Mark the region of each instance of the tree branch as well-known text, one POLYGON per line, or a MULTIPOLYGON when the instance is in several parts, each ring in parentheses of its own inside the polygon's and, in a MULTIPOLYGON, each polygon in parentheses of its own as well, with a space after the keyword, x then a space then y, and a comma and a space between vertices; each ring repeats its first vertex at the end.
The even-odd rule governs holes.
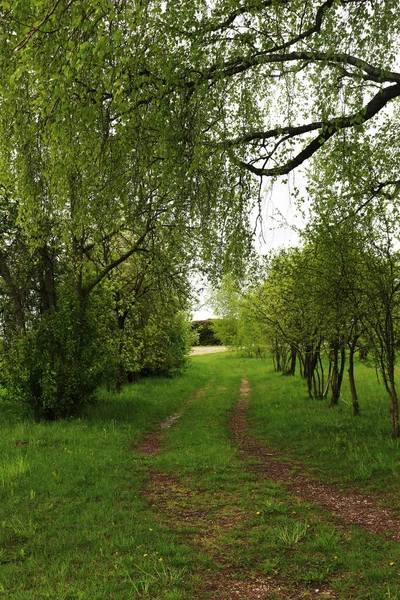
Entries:
POLYGON ((364 60, 346 53, 321 52, 317 51, 308 52, 302 51, 296 51, 288 53, 272 53, 268 50, 249 56, 245 56, 239 57, 234 60, 223 65, 216 65, 210 68, 208 75, 204 74, 206 79, 211 79, 215 76, 221 76, 221 71, 224 76, 232 76, 246 71, 256 66, 271 64, 282 64, 290 62, 302 61, 311 62, 321 62, 331 65, 351 65, 359 69, 369 75, 372 81, 400 83, 400 73, 376 67, 364 60))
POLYGON ((132 248, 122 255, 107 265, 99 274, 95 279, 83 288, 82 287, 81 293, 83 297, 87 296, 106 276, 110 272, 124 262, 129 258, 136 252, 144 251, 145 249, 141 247, 141 245, 150 231, 152 227, 148 227, 146 230, 139 238, 132 248))
MULTIPOLYGON (((266 8, 272 5, 272 0, 265 0, 260 7, 260 3, 246 5, 238 8, 228 15, 225 20, 210 27, 206 28, 206 33, 211 33, 223 30, 229 28, 239 16, 243 15, 250 12, 254 9, 266 8)), ((283 3, 287 3, 289 0, 283 0, 283 3)), ((200 31, 204 31, 200 25, 200 31)))
POLYGON ((0 277, 2 277, 5 283, 12 302, 14 311, 15 323, 18 332, 23 332, 25 329, 25 322, 24 311, 21 298, 20 293, 14 281, 6 261, 6 256, 4 252, 0 250, 0 277))
POLYGON ((278 126, 269 130, 263 131, 257 131, 235 138, 221 142, 219 145, 225 148, 228 148, 253 141, 259 140, 264 142, 265 140, 277 137, 281 135, 287 135, 291 138, 320 129, 325 125, 322 121, 318 121, 298 126, 290 126, 280 127, 278 126))
POLYGON ((295 37, 281 45, 277 45, 269 49, 268 52, 278 52, 286 49, 301 41, 310 37, 314 34, 319 33, 321 30, 324 13, 328 9, 334 4, 335 0, 326 0, 318 9, 317 11, 314 25, 307 30, 295 37))
MULTIPOLYGON (((27 45, 30 40, 52 16, 61 2, 61 0, 56 0, 56 1, 52 9, 48 11, 42 20, 39 24, 32 28, 28 34, 14 49, 15 53, 21 50, 27 45)), ((67 6, 67 10, 70 7, 75 0, 70 0, 67 6)))
MULTIPOLYGON (((233 160, 242 167, 259 176, 269 176, 286 175, 301 164, 310 157, 331 138, 334 134, 343 129, 363 124, 374 116, 389 102, 395 98, 400 96, 400 83, 381 89, 360 111, 351 115, 335 118, 322 124, 320 134, 315 138, 300 152, 294 157, 282 165, 270 168, 258 168, 253 165, 234 158, 233 160)), ((274 129, 267 132, 256 132, 257 137, 253 139, 264 139, 278 135, 285 130, 274 129), (262 133, 271 135, 266 136, 261 135, 262 133), (273 136, 272 132, 276 132, 273 136)), ((307 126, 302 126, 293 128, 294 133, 292 137, 306 132, 316 129, 317 123, 312 123, 307 126)), ((252 135, 250 133, 247 138, 252 135)))

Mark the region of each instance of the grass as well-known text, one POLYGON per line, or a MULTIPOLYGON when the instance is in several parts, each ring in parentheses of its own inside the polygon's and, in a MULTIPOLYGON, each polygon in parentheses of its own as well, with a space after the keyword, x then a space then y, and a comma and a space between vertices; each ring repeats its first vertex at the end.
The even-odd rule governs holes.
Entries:
POLYGON ((40 424, 13 414, 12 407, 3 401, 0 428, 0 500, 2 508, 0 527, 0 592, 7 599, 53 598, 62 599, 133 598, 136 586, 145 586, 144 578, 148 577, 152 589, 162 589, 165 598, 179 585, 181 568, 176 570, 172 563, 164 568, 158 561, 163 552, 170 556, 172 547, 180 542, 162 528, 154 526, 154 516, 142 496, 142 487, 147 477, 146 466, 132 451, 132 446, 139 437, 177 409, 181 403, 203 384, 208 375, 207 370, 193 368, 181 379, 164 380, 160 379, 147 380, 117 396, 102 391, 98 407, 91 407, 86 416, 79 420, 40 424), (27 444, 14 445, 22 441, 27 444))
POLYGON ((360 417, 353 417, 348 381, 344 382, 342 395, 338 407, 330 408, 328 400, 322 401, 308 399, 304 384, 299 377, 292 378, 273 373, 271 365, 267 361, 264 374, 254 365, 249 368, 253 389, 253 398, 250 415, 254 431, 262 439, 268 439, 268 443, 299 459, 324 479, 339 482, 347 482, 367 491, 397 493, 400 480, 400 439, 392 439, 388 397, 383 386, 378 384, 374 371, 359 363, 356 374, 361 408, 360 417))
POLYGON ((354 420, 345 398, 336 411, 328 408, 326 403, 308 400, 303 382, 272 373, 270 362, 237 358, 227 354, 194 357, 188 371, 181 377, 168 380, 150 379, 127 388, 119 396, 102 391, 97 405, 90 408, 82 419, 40 425, 17 413, 4 399, 0 401, 0 500, 2 508, 0 524, 0 596, 12 600, 87 600, 124 599, 180 600, 212 597, 207 582, 220 578, 227 587, 231 578, 247 582, 260 577, 315 598, 315 589, 330 587, 343 599, 399 599, 400 545, 341 523, 317 507, 291 498, 281 485, 259 477, 248 468, 232 442, 227 423, 230 410, 238 399, 241 377, 246 376, 252 385, 250 411, 252 426, 258 437, 296 457, 327 479, 346 480, 368 490, 394 489, 398 483, 398 442, 391 440, 387 402, 372 373, 359 367, 362 416, 354 420), (181 417, 165 432, 164 451, 158 456, 141 456, 134 450, 136 440, 183 407, 181 417), (170 483, 161 489, 151 482, 150 472, 164 473, 170 483), (192 396, 200 388, 203 394, 192 396))

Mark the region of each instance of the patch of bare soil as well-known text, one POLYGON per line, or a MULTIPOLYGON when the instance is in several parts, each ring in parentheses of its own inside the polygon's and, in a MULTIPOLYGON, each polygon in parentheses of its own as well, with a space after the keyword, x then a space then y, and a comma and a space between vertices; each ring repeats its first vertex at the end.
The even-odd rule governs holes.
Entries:
POLYGON ((300 589, 294 590, 290 589, 281 581, 274 577, 269 578, 253 576, 245 580, 237 580, 237 573, 222 573, 218 577, 209 581, 207 588, 211 594, 206 597, 210 600, 232 600, 236 598, 240 600, 310 600, 314 599, 323 600, 333 600, 339 598, 336 594, 324 586, 319 588, 311 589, 300 589))
MULTIPOLYGON (((149 482, 144 494, 150 505, 158 511, 167 514, 169 519, 173 517, 174 523, 178 529, 187 529, 194 541, 206 549, 211 547, 222 532, 233 528, 246 516, 235 506, 230 506, 223 491, 217 491, 213 494, 208 493, 207 498, 203 498, 201 492, 187 487, 175 478, 157 471, 151 471, 149 482)), ((224 563, 223 557, 219 562, 224 563)))
POLYGON ((281 456, 267 447, 262 445, 249 434, 247 423, 248 396, 250 389, 248 382, 242 380, 241 399, 236 405, 232 413, 230 424, 234 441, 239 447, 244 456, 256 458, 260 463, 253 468, 259 473, 274 481, 282 483, 288 488, 289 492, 301 500, 313 503, 325 509, 349 524, 358 526, 372 533, 383 534, 397 542, 400 542, 400 520, 393 515, 388 509, 378 506, 374 498, 367 495, 355 492, 344 492, 340 490, 334 484, 324 484, 306 475, 295 473, 299 465, 293 462, 283 461, 281 456))
POLYGON ((164 437, 162 432, 158 431, 146 435, 142 440, 136 447, 137 452, 145 455, 154 456, 158 455, 161 451, 162 443, 164 437))
POLYGON ((223 535, 247 517, 235 506, 231 506, 223 491, 215 491, 204 500, 200 491, 187 488, 177 479, 157 471, 151 471, 149 483, 144 494, 150 506, 165 518, 169 524, 174 523, 174 528, 212 558, 219 569, 211 575, 209 572, 203 574, 206 581, 198 591, 198 598, 212 600, 318 600, 334 600, 339 597, 326 586, 315 588, 304 587, 294 590, 282 579, 276 576, 272 577, 241 570, 240 566, 232 566, 232 560, 225 558, 226 550, 223 545, 223 535))

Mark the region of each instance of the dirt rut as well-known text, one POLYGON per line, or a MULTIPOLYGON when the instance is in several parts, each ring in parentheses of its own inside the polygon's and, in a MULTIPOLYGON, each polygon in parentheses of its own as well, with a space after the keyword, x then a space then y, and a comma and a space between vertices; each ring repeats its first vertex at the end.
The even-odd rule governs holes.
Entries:
POLYGON ((303 501, 311 502, 325 509, 348 524, 359 526, 370 532, 384 535, 400 543, 400 520, 386 508, 378 506, 374 498, 355 492, 344 492, 340 490, 334 484, 326 484, 315 480, 305 475, 300 475, 294 472, 297 466, 292 462, 283 462, 278 453, 259 443, 255 438, 250 435, 247 420, 250 387, 247 380, 242 380, 241 398, 233 410, 230 422, 230 427, 233 433, 233 440, 238 446, 245 457, 251 457, 259 459, 259 464, 253 467, 255 472, 277 482, 283 483, 291 494, 303 501))
MULTIPOLYGON (((293 590, 280 576, 267 576, 249 571, 238 565, 232 565, 232 559, 226 560, 227 551, 222 536, 248 517, 234 504, 230 505, 224 491, 216 490, 205 499, 200 491, 187 486, 177 478, 155 470, 151 470, 149 481, 144 493, 149 505, 184 537, 212 558, 218 569, 202 575, 205 582, 196 592, 198 598, 202 600, 319 600, 338 599, 337 595, 326 585, 316 588, 304 587, 293 590)), ((160 424, 159 430, 146 436, 135 449, 147 456, 158 456, 162 451, 162 446, 165 430, 174 425, 181 416, 182 412, 168 418, 160 424)), ((250 389, 247 380, 243 380, 240 391, 241 401, 245 399, 250 389)), ((183 409, 192 401, 200 399, 207 388, 202 388, 184 405, 183 409)))

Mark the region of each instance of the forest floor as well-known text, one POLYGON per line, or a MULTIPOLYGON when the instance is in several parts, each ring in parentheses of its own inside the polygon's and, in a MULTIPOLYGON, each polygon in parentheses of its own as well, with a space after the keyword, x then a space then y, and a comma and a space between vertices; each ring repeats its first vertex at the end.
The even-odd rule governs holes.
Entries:
POLYGON ((400 600, 400 560, 399 441, 391 439, 386 400, 373 372, 359 364, 358 377, 363 417, 353 420, 346 388, 337 411, 307 398, 302 380, 274 374, 270 362, 235 357, 231 352, 193 357, 191 366, 181 378, 145 380, 116 396, 105 392, 82 420, 39 425, 14 415, 12 407, 3 402, 0 423, 0 499, 3 508, 0 532, 0 596, 12 600, 224 600, 400 600))

